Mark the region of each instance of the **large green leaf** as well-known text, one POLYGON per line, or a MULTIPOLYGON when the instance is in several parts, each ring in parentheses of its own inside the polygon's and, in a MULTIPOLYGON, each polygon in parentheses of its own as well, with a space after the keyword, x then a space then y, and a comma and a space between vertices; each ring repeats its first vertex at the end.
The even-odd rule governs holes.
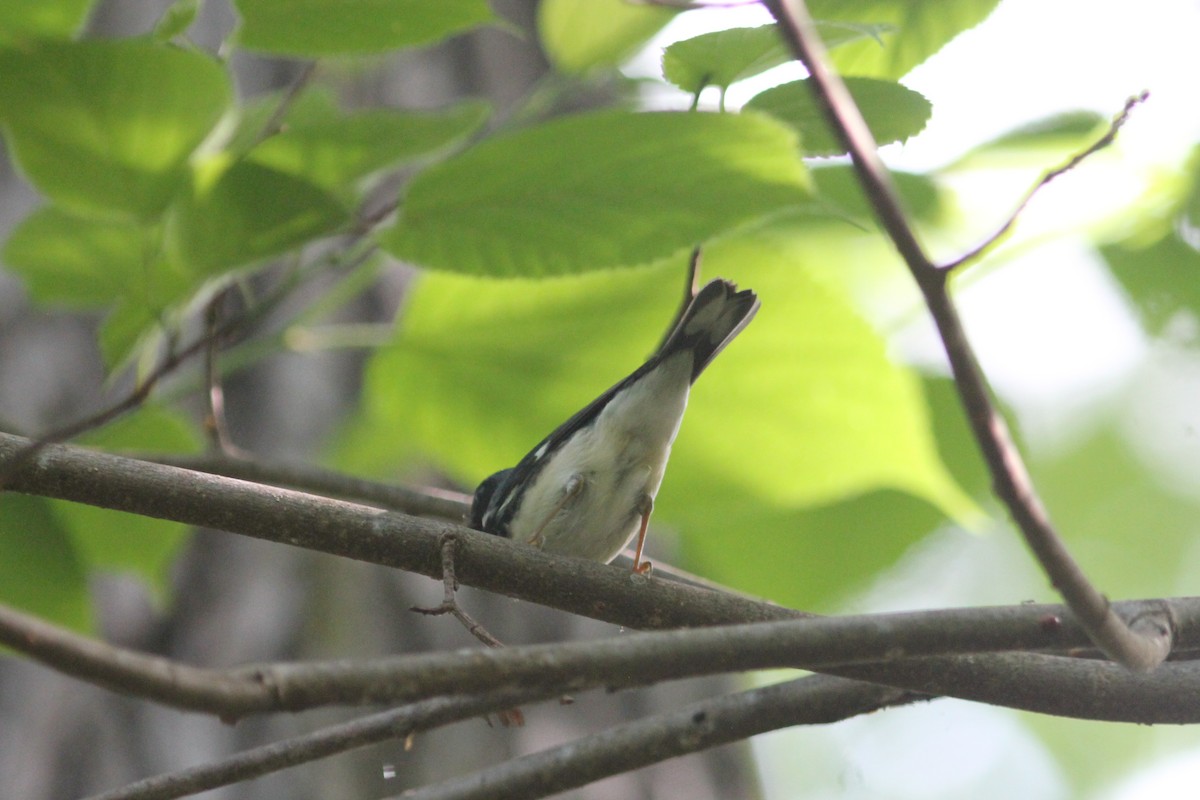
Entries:
POLYGON ((240 160, 225 168, 222 164, 203 165, 198 171, 190 192, 185 193, 171 211, 167 242, 172 258, 201 275, 248 264, 280 253, 335 230, 349 217, 346 210, 332 195, 311 183, 262 165, 240 160))
MULTIPOLYGON (((787 601, 845 590, 833 581, 800 585, 801 556, 831 545, 791 539, 820 529, 831 511, 801 524, 803 510, 838 505, 862 494, 884 493, 871 502, 879 515, 896 514, 896 525, 863 533, 864 547, 875 547, 873 536, 897 535, 908 544, 940 518, 928 505, 905 498, 901 491, 963 518, 974 509, 939 463, 918 379, 887 359, 884 344, 843 299, 793 258, 793 232, 742 234, 713 244, 705 253, 705 275, 721 274, 759 291, 764 306, 756 319, 697 383, 661 494, 657 522, 681 528, 687 553, 711 575, 787 601)), ((567 279, 492 281, 435 273, 423 276, 412 293, 396 344, 375 354, 368 370, 362 421, 342 439, 342 459, 355 469, 389 470, 423 455, 470 484, 494 470, 513 464, 553 427, 639 364, 654 347, 675 309, 685 262, 675 258, 662 267, 585 275, 567 279)), ((894 558, 903 546, 894 538, 878 544, 877 558, 865 559, 855 581, 894 558)))
POLYGON ((105 306, 122 299, 158 310, 175 301, 191 285, 188 276, 169 266, 159 257, 156 230, 133 222, 103 220, 76 216, 53 205, 37 210, 19 224, 4 246, 3 257, 7 269, 21 276, 34 299, 40 302, 53 302, 88 307, 105 306))
POLYGON ((732 357, 723 358, 696 388, 697 401, 677 442, 676 453, 682 460, 719 470, 736 459, 746 462, 726 477, 766 499, 782 505, 813 505, 877 488, 898 488, 928 501, 963 519, 973 514, 972 505, 949 478, 938 457, 918 376, 888 359, 885 343, 858 315, 836 285, 821 279, 803 263, 805 228, 781 224, 714 242, 703 254, 707 274, 736 275, 759 292, 763 305, 750 333, 730 347, 732 357), (720 437, 703 435, 720 429, 720 437))
POLYGON ((637 5, 620 0, 543 0, 538 7, 538 32, 543 47, 548 57, 559 70, 566 72, 582 72, 592 68, 616 66, 626 59, 676 15, 676 10, 648 5, 637 5))
POLYGON ((457 142, 477 129, 486 119, 488 108, 485 104, 470 102, 439 112, 417 112, 393 110, 374 110, 342 115, 333 109, 321 119, 290 121, 283 131, 267 139, 249 153, 249 160, 307 180, 331 192, 342 194, 358 180, 376 171, 424 156, 457 142))
POLYGON ((31 40, 55 38, 67 39, 75 35, 85 22, 94 0, 5 0, 0 6, 0 47, 31 40))
POLYGON ((413 180, 398 225, 385 235, 384 244, 393 254, 426 267, 486 275, 558 275, 600 268, 644 264, 807 200, 807 176, 797 154, 794 135, 779 123, 758 114, 731 115, 668 113, 639 114, 608 111, 571 116, 484 143, 461 155, 431 168, 413 180))
MULTIPOLYGON (((923 129, 932 112, 932 106, 924 96, 895 82, 868 78, 844 78, 847 87, 861 111, 878 145, 907 140, 923 129)), ((746 108, 766 113, 793 126, 801 134, 801 145, 806 155, 813 156, 841 155, 847 152, 830 129, 810 89, 809 80, 805 79, 774 87, 757 95, 746 104, 746 108)))
POLYGON ((324 0, 235 0, 234 4, 243 20, 236 39, 246 49, 306 57, 373 54, 395 49, 432 43, 494 20, 486 0, 358 0, 354 2, 328 2, 324 0))
MULTIPOLYGON (((707 33, 671 44, 664 51, 662 62, 664 78, 686 91, 694 93, 708 86, 727 87, 733 83, 753 76, 791 60, 793 56, 780 37, 775 24, 750 28, 734 28, 707 33)), ((818 31, 827 47, 831 48, 866 37, 875 38, 889 28, 881 26, 818 23, 818 31)))
POLYGON ((0 121, 5 126, 12 151, 29 180, 56 203, 73 210, 106 215, 125 211, 145 218, 162 210, 186 176, 186 160, 214 126, 230 101, 231 91, 225 71, 206 55, 139 40, 43 43, 0 52, 0 121))
POLYGON ((842 0, 809 0, 808 7, 814 18, 820 21, 887 26, 881 37, 883 45, 873 41, 862 40, 850 43, 831 53, 831 62, 842 74, 898 79, 939 50, 961 32, 981 23, 998 4, 999 0, 862 0, 853 3, 842 0))
POLYGON ((77 551, 51 501, 45 499, 6 492, 0 499, 0 600, 51 621, 81 631, 90 631, 92 621, 86 574, 77 551))

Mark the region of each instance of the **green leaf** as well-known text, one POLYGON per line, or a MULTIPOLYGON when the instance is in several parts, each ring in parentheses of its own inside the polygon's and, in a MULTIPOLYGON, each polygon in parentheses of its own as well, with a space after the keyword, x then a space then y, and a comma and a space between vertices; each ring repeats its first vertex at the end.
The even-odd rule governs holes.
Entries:
POLYGON ((68 39, 74 36, 86 21, 94 0, 5 0, 0 6, 0 47, 41 39, 68 39))
POLYGON ((4 246, 3 257, 8 269, 21 277, 35 300, 68 304, 80 307, 99 307, 124 299, 149 308, 161 309, 175 300, 191 286, 190 277, 164 263, 157 253, 157 231, 135 223, 79 217, 54 206, 48 206, 37 210, 19 224, 4 246))
MULTIPOLYGON (((932 112, 931 103, 920 94, 894 82, 868 78, 846 78, 845 82, 879 145, 906 140, 923 129, 932 112)), ((827 124, 809 88, 808 80, 804 79, 774 87, 757 95, 746 104, 746 108, 766 113, 794 127, 801 134, 801 143, 806 155, 815 156, 843 155, 846 151, 827 124)))
MULTIPOLYGON (((929 504, 964 519, 978 513, 940 465, 918 379, 888 360, 884 344, 835 290, 812 278, 792 250, 803 235, 790 229, 768 235, 763 229, 723 239, 705 251, 704 274, 723 275, 760 292, 763 305, 758 317, 696 384, 660 496, 655 522, 678 530, 695 565, 725 559, 730 569, 705 570, 714 579, 735 578, 741 587, 787 601, 843 591, 833 579, 806 587, 796 577, 804 554, 833 544, 793 540, 831 520, 833 511, 812 512, 813 508, 836 507, 860 495, 880 495, 869 502, 879 515, 896 514, 895 525, 859 532, 864 550, 878 547, 853 576, 862 580, 942 518, 929 504), (796 529, 804 512, 818 513, 807 528, 796 529), (746 547, 748 535, 764 546, 746 547)), ((550 280, 489 281, 441 273, 425 274, 412 290, 398 341, 374 355, 367 371, 362 420, 341 438, 341 462, 377 472, 425 457, 470 485, 491 471, 513 464, 546 433, 644 360, 675 311, 685 260, 675 258, 663 266, 550 280)))
POLYGON ((243 21, 236 38, 242 47, 252 50, 302 57, 373 54, 401 48, 429 44, 495 20, 486 0, 359 0, 355 2, 328 2, 324 0, 235 0, 234 4, 243 21))
POLYGON ((808 7, 813 17, 822 22, 864 23, 887 28, 881 34, 883 46, 873 41, 855 41, 831 53, 831 63, 841 74, 898 79, 931 56, 960 33, 982 22, 998 4, 999 0, 866 0, 850 3, 844 0, 810 0, 808 7))
POLYGON ((385 247, 401 258, 432 268, 496 276, 557 275, 609 267, 644 264, 806 200, 807 178, 792 133, 765 116, 668 113, 639 114, 607 111, 572 116, 489 141, 425 171, 412 182, 397 226, 384 236, 385 247))
POLYGON ((78 553, 50 500, 6 492, 0 499, 0 601, 80 632, 89 632, 93 626, 86 574, 78 553))
POLYGON ((570 73, 584 72, 590 69, 617 66, 633 55, 640 47, 670 21, 679 12, 668 8, 632 4, 621 0, 544 0, 539 4, 537 26, 541 43, 550 60, 559 71, 570 73))
MULTIPOLYGON (((733 83, 754 76, 793 59, 791 52, 783 42, 774 24, 751 28, 737 28, 711 32, 671 44, 665 49, 662 62, 664 78, 687 92, 695 93, 707 86, 727 87, 733 83)), ((818 23, 818 31, 827 47, 832 48, 866 37, 878 38, 889 27, 878 26, 818 23)))
POLYGON ((1163 335, 1171 322, 1184 310, 1194 317, 1200 316, 1200 253, 1187 244, 1173 231, 1149 245, 1132 242, 1117 243, 1102 247, 1100 251, 1111 271, 1136 307, 1144 329, 1152 335, 1163 335))
MULTIPOLYGON (((189 529, 186 525, 79 504, 55 501, 56 514, 67 523, 70 536, 89 569, 95 569, 131 572, 141 577, 156 591, 165 591, 168 568, 186 539, 189 529)), ((129 451, 142 454, 199 452, 201 441, 193 426, 176 413, 156 406, 145 406, 133 414, 83 437, 83 443, 110 451, 129 451)))
MULTIPOLYGON (((1188 592, 1200 573, 1200 556, 1195 547, 1195 523, 1200 506, 1196 497, 1162 485, 1117 431, 1106 427, 1080 445, 1062 453, 1033 460, 1029 467, 1052 519, 1090 579, 1112 598, 1155 597, 1188 592), (1153 531, 1153 547, 1146 548, 1147 531, 1153 531)), ((1180 431, 1178 447, 1189 447, 1193 437, 1190 431, 1180 431)))
POLYGON ((225 71, 206 55, 139 40, 66 43, 43 42, 20 50, 0 51, 0 121, 5 125, 12 152, 29 180, 55 202, 70 210, 105 215, 126 212, 145 218, 160 212, 186 177, 186 160, 219 120, 232 95, 225 71))
POLYGON ((858 315, 840 288, 802 267, 806 229, 782 223, 714 242, 704 253, 705 274, 734 275, 760 293, 763 307, 748 333, 731 346, 738 354, 715 364, 703 387, 698 382, 695 401, 673 452, 685 462, 719 470, 731 462, 745 462, 726 480, 737 481, 769 502, 794 506, 826 503, 876 488, 899 489, 922 498, 958 519, 969 519, 978 512, 946 473, 935 446, 925 400, 916 374, 888 359, 885 343, 858 315), (720 437, 705 434, 720 429, 720 437))
POLYGON ((392 110, 375 110, 346 115, 332 115, 320 120, 290 122, 283 131, 254 148, 247 157, 251 161, 302 178, 331 192, 343 194, 358 180, 377 171, 425 156, 458 142, 479 128, 488 116, 488 106, 470 101, 440 112, 412 112, 392 110))
POLYGON ((1107 121, 1102 115, 1089 111, 1069 111, 1052 115, 1018 127, 972 149, 941 170, 946 171, 965 168, 1008 166, 1032 162, 1042 166, 1052 162, 1048 159, 1065 157, 1084 148, 1098 138, 1107 121))
POLYGON ((155 38, 161 41, 168 41, 185 33, 195 19, 200 7, 201 0, 175 0, 172 4, 166 9, 156 24, 154 31, 155 38))
POLYGON ((1152 185, 1145 208, 1133 216, 1133 222, 1124 221, 1121 239, 1106 244, 1099 249, 1111 271, 1136 307, 1144 327, 1151 335, 1162 336, 1183 311, 1190 318, 1200 318, 1200 176, 1200 148, 1195 148, 1188 163, 1180 172, 1152 185))
POLYGON ((222 164, 203 165, 193 182, 192 191, 184 195, 172 209, 167 232, 167 245, 173 259, 198 273, 215 273, 273 256, 336 230, 349 216, 342 205, 329 193, 308 182, 252 162, 240 161, 224 169, 222 164))

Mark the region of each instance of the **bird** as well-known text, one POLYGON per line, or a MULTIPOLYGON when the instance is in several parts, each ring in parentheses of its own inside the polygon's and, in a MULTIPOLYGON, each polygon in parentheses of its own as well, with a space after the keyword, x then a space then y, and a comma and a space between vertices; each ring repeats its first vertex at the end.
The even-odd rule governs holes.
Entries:
POLYGON ((481 482, 473 495, 469 521, 472 528, 529 544, 548 552, 609 563, 637 537, 633 572, 646 575, 652 566, 641 559, 648 523, 693 383, 710 363, 751 322, 760 305, 757 295, 721 278, 707 283, 694 297, 658 350, 643 364, 560 425, 511 468, 500 470, 481 482))

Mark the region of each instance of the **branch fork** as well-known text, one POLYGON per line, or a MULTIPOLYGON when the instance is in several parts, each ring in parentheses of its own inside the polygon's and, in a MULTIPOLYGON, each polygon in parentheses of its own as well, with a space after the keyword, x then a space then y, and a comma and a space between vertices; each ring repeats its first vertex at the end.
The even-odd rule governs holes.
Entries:
POLYGON ((947 278, 949 271, 981 255, 1014 225, 1017 217, 1040 188, 1112 142, 1133 108, 1147 97, 1145 93, 1130 99, 1102 138, 1058 168, 1047 172, 995 234, 962 256, 940 266, 932 261, 920 244, 902 206, 888 170, 878 153, 876 142, 840 76, 829 67, 825 49, 803 0, 765 0, 787 45, 810 72, 809 83, 825 119, 849 153, 859 181, 880 222, 920 288, 941 337, 961 399, 992 477, 996 494, 1005 505, 1039 563, 1095 643, 1111 659, 1133 670, 1150 670, 1164 661, 1171 652, 1173 636, 1169 618, 1131 626, 1115 615, 1106 597, 1093 586, 1054 529, 1028 476, 1024 463, 994 402, 949 293, 947 278))

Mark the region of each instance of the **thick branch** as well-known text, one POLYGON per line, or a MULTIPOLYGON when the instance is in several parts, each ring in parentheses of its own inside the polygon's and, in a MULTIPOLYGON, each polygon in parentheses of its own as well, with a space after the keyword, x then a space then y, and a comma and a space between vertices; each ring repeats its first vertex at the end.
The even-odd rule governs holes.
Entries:
POLYGON ((941 336, 961 399, 993 479, 995 492, 1007 508, 1048 577, 1089 632, 1094 642, 1115 660, 1134 669, 1149 669, 1162 662, 1171 651, 1170 630, 1157 626, 1132 631, 1112 612, 1107 599, 1088 580, 1051 525, 1000 413, 995 409, 988 387, 966 337, 946 284, 947 271, 933 264, 918 242, 867 125, 840 77, 828 65, 825 50, 803 0, 766 0, 787 44, 810 72, 810 85, 826 119, 850 155, 859 180, 875 212, 922 291, 941 336))

